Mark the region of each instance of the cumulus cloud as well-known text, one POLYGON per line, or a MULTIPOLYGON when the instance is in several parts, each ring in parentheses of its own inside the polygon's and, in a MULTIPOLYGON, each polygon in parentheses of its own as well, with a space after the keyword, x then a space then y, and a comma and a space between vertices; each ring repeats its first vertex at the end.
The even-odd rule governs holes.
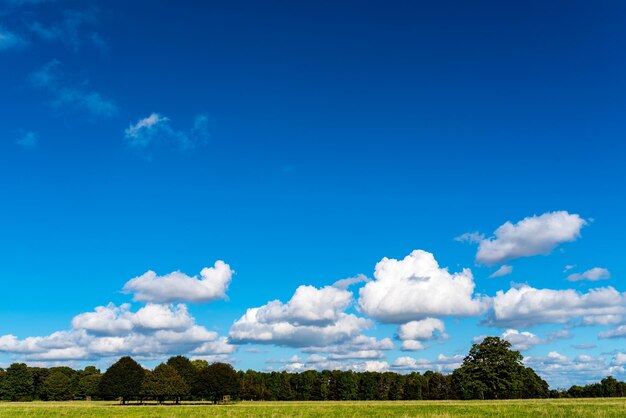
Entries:
POLYGON ((486 305, 480 297, 474 297, 475 284, 470 269, 465 269, 458 273, 450 274, 446 268, 440 268, 432 253, 420 250, 416 250, 401 260, 383 258, 376 266, 373 280, 360 289, 359 305, 366 314, 385 323, 402 323, 437 316, 468 316, 477 315, 484 311, 486 305))
POLYGON ((548 254, 561 243, 575 241, 580 235, 580 229, 588 223, 577 214, 570 214, 565 211, 558 211, 528 217, 516 223, 507 222, 496 229, 492 237, 482 238, 476 233, 462 235, 459 239, 478 243, 478 250, 476 256, 476 262, 487 265, 498 265, 517 258, 548 254))
POLYGON ((389 365, 386 361, 374 360, 368 360, 358 361, 368 357, 357 356, 353 357, 331 358, 331 356, 326 357, 314 354, 305 359, 298 356, 292 356, 291 358, 282 360, 268 360, 267 363, 274 364, 282 364, 279 370, 291 372, 302 372, 308 370, 341 370, 345 371, 349 370, 356 371, 360 371, 383 372, 389 370, 389 365), (345 361, 347 360, 358 360, 356 361, 345 361))
POLYGON ((173 272, 163 276, 159 276, 153 271, 149 271, 127 282, 122 290, 127 293, 133 293, 135 301, 165 303, 179 301, 203 303, 226 298, 226 293, 234 272, 224 261, 217 260, 212 267, 206 267, 201 270, 200 277, 190 277, 179 271, 173 272))
POLYGON ((537 289, 527 285, 522 285, 511 289, 506 292, 498 291, 492 301, 492 309, 487 320, 487 324, 501 326, 516 326, 527 327, 540 324, 557 323, 567 323, 579 317, 593 318, 598 317, 602 318, 608 315, 623 315, 626 311, 626 295, 618 292, 612 287, 592 289, 585 293, 581 293, 571 289, 556 290, 550 289, 537 289))
POLYGON ((606 314, 608 315, 599 315, 583 316, 581 324, 585 326, 604 325, 614 325, 623 322, 624 318, 624 315, 606 314))
MULTIPOLYGON (((547 342, 531 332, 521 332, 515 329, 506 329, 500 337, 501 338, 511 343, 511 349, 519 351, 525 351, 537 345, 547 342)), ((484 335, 473 337, 472 342, 475 343, 480 343, 487 337, 484 335)))
POLYGON ((418 321, 412 321, 402 325, 399 328, 399 338, 402 340, 421 340, 432 339, 435 332, 443 333, 445 330, 445 325, 441 320, 434 318, 428 318, 418 321))
POLYGON ((41 89, 47 92, 53 97, 52 106, 56 108, 64 107, 68 107, 87 111, 95 116, 109 117, 117 114, 117 106, 111 101, 104 98, 98 93, 94 91, 90 91, 81 86, 71 86, 63 84, 60 75, 60 61, 54 60, 45 65, 40 69, 30 75, 30 79, 33 86, 41 89))
POLYGON ((195 323, 195 319, 189 314, 185 305, 148 304, 133 312, 128 304, 117 306, 110 304, 106 306, 95 307, 94 311, 80 314, 74 317, 71 330, 55 332, 47 336, 28 337, 21 340, 12 334, 0 336, 0 352, 10 353, 28 361, 49 361, 94 360, 113 356, 132 355, 142 358, 161 358, 165 355, 189 353, 195 355, 226 355, 234 352, 236 347, 228 343, 227 339, 195 323))
POLYGON ((384 351, 390 350, 394 348, 394 344, 390 338, 384 338, 380 340, 373 337, 362 335, 358 335, 350 339, 339 344, 318 346, 310 346, 301 348, 300 351, 304 353, 327 354, 327 359, 332 360, 359 359, 380 359, 385 357, 384 351))
POLYGON ((343 312, 351 303, 352 299, 351 292, 330 286, 319 289, 311 286, 299 286, 290 301, 284 304, 276 299, 261 307, 248 309, 246 313, 232 325, 229 335, 232 341, 239 343, 257 343, 272 344, 299 347, 334 344, 347 341, 359 335, 361 331, 371 326, 371 321, 343 312))
POLYGON ((605 268, 596 267, 586 271, 582 273, 576 273, 570 274, 566 279, 573 282, 584 280, 592 281, 596 281, 610 279, 611 276, 609 271, 605 268))
POLYGON ((517 330, 513 329, 508 329, 502 334, 502 338, 507 341, 511 343, 512 349, 520 351, 526 351, 534 346, 542 343, 541 338, 534 334, 529 332, 521 332, 517 330))
POLYGON ((622 325, 610 330, 600 332, 598 336, 598 337, 602 339, 611 338, 622 338, 626 337, 626 325, 622 325))
POLYGON ((464 356, 462 355, 458 355, 446 356, 440 353, 437 358, 434 360, 423 358, 415 358, 406 356, 398 358, 392 362, 391 369, 407 372, 410 371, 418 371, 423 372, 429 370, 436 371, 442 373, 448 373, 461 366, 464 356))
POLYGON ((511 274, 513 271, 513 267, 509 265, 503 265, 488 277, 492 278, 501 277, 511 274))
POLYGON ((407 351, 417 351, 427 348, 422 342, 426 340, 432 340, 438 336, 441 338, 446 338, 444 323, 440 320, 435 318, 426 318, 419 321, 411 321, 399 327, 398 337, 403 341, 401 347, 402 350, 407 351))
POLYGON ((206 140, 209 136, 207 115, 197 115, 189 132, 174 129, 171 125, 170 119, 157 113, 151 113, 150 115, 129 126, 124 132, 127 143, 132 147, 136 149, 145 149, 149 146, 156 143, 173 143, 179 146, 182 150, 192 148, 198 142, 206 140))
POLYGON ((532 368, 553 387, 568 387, 574 384, 587 384, 595 382, 607 376, 611 375, 619 377, 624 375, 623 358, 623 354, 618 353, 610 359, 603 356, 594 357, 589 355, 579 355, 573 358, 567 356, 551 350, 546 356, 531 356, 523 358, 525 365, 532 368))

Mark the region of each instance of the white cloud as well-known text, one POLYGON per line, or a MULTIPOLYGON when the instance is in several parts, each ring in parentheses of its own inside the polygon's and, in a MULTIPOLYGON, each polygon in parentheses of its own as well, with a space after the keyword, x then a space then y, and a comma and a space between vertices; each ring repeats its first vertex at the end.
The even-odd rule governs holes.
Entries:
POLYGON ((41 360, 45 361, 50 360, 81 360, 89 357, 90 355, 86 348, 82 347, 69 347, 65 348, 49 349, 49 350, 37 353, 31 353, 26 355, 25 358, 27 360, 41 360))
POLYGON ((359 305, 365 313, 374 318, 387 323, 403 323, 432 316, 470 316, 480 314, 486 306, 481 299, 473 295, 475 284, 470 270, 466 269, 458 273, 450 274, 447 269, 440 267, 432 254, 421 250, 416 250, 402 260, 383 258, 376 266, 373 280, 360 289, 359 305))
POLYGON ((446 356, 442 354, 439 354, 436 360, 432 360, 423 358, 415 358, 406 356, 397 358, 391 365, 392 369, 400 371, 421 371, 421 372, 429 370, 445 373, 451 372, 462 364, 464 357, 463 355, 458 355, 446 356))
POLYGON ((341 353, 332 353, 328 355, 328 359, 333 360, 359 359, 380 359, 385 357, 384 353, 378 350, 360 350, 362 351, 357 351, 341 353))
POLYGON ((476 231, 475 232, 471 232, 465 233, 459 236, 454 238, 455 240, 460 242, 479 243, 483 240, 485 239, 485 235, 476 231))
POLYGON ((136 312, 133 317, 134 322, 136 327, 149 330, 184 330, 193 325, 194 319, 188 313, 186 306, 182 303, 175 306, 171 306, 156 304, 148 304, 136 312))
POLYGON ((88 312, 80 314, 74 317, 72 321, 72 327, 75 329, 82 329, 95 334, 115 335, 130 332, 134 326, 129 304, 123 304, 118 307, 111 303, 106 306, 100 306, 95 308, 94 312, 88 312))
MULTIPOLYGON (((542 339, 533 333, 527 332, 523 332, 513 329, 507 329, 499 337, 511 343, 511 349, 519 351, 526 351, 534 346, 561 338, 565 338, 565 336, 560 333, 555 333, 556 335, 547 339, 542 339)), ((484 335, 473 337, 472 342, 476 344, 480 343, 488 336, 484 335)))
POLYGON ((172 142, 178 145, 182 149, 188 149, 193 147, 197 142, 206 140, 209 136, 208 127, 208 116, 204 115, 199 115, 194 119, 194 123, 189 132, 186 132, 173 129, 170 123, 170 119, 157 113, 151 113, 150 115, 129 126, 125 131, 125 138, 129 145, 137 149, 143 149, 157 142, 172 142))
POLYGON ((602 339, 611 338, 622 338, 626 337, 626 325, 621 325, 613 329, 607 331, 603 331, 599 333, 598 337, 602 339))
POLYGON ((406 351, 419 351, 428 348, 423 342, 416 340, 404 340, 406 341, 402 341, 401 348, 401 350, 406 351))
POLYGON ((385 361, 376 360, 352 361, 344 361, 347 360, 357 360, 369 358, 364 355, 353 357, 347 357, 331 359, 330 357, 319 356, 314 354, 305 359, 298 356, 292 356, 291 358, 283 360, 268 360, 267 363, 275 363, 284 364, 280 368, 280 370, 291 372, 300 372, 308 370, 341 370, 345 371, 350 370, 364 372, 362 371, 383 372, 389 370, 389 364, 385 361))
POLYGON ((379 340, 374 337, 362 335, 357 335, 351 339, 336 345, 310 346, 301 348, 301 351, 305 353, 346 353, 359 351, 374 350, 379 351, 390 350, 394 348, 394 344, 390 338, 384 338, 379 340))
POLYGON ((465 234, 458 239, 478 242, 479 246, 476 256, 476 262, 487 265, 498 265, 517 258, 548 254, 561 243, 575 241, 580 235, 580 229, 588 223, 577 214, 570 214, 565 211, 545 213, 539 216, 528 217, 516 223, 507 222, 496 229, 493 237, 481 238, 475 233, 470 235, 469 240, 465 234))
POLYGON ((582 273, 575 273, 568 276, 567 280, 572 282, 584 280, 595 281, 610 279, 611 276, 609 271, 604 268, 596 267, 586 271, 582 273))
POLYGON ((53 60, 37 71, 31 74, 30 79, 33 86, 44 90, 53 95, 52 106, 58 108, 67 106, 68 107, 85 110, 96 116, 109 117, 117 114, 117 106, 111 101, 104 98, 97 92, 85 90, 82 86, 70 86, 62 84, 59 72, 60 62, 56 60, 53 60))
POLYGON ((513 267, 509 265, 503 265, 488 277, 492 278, 501 277, 511 274, 513 271, 513 267))
POLYGON ((502 334, 502 338, 507 341, 510 342, 513 350, 525 351, 544 342, 538 336, 532 333, 528 332, 521 332, 517 330, 513 329, 508 329, 502 334))
POLYGON ((582 319, 582 325, 588 326, 601 325, 614 325, 623 322, 625 316, 621 315, 608 314, 606 315, 584 316, 582 319))
POLYGON ((0 351, 12 354, 29 361, 62 361, 95 359, 112 356, 131 355, 149 359, 160 359, 165 355, 190 353, 208 356, 234 353, 236 347, 228 343, 227 339, 195 323, 194 317, 190 316, 185 305, 165 305, 149 304, 132 313, 128 304, 117 307, 112 304, 98 307, 93 311, 79 314, 72 320, 72 330, 56 332, 47 336, 19 339, 12 335, 0 335, 0 351))
POLYGON ((347 289, 351 286, 355 284, 361 283, 365 283, 370 281, 370 279, 366 276, 362 274, 359 274, 355 276, 350 278, 342 279, 335 282, 332 286, 341 289, 347 289))
POLYGON ((272 301, 258 310, 257 314, 258 320, 264 323, 279 322, 288 322, 295 325, 320 325, 329 324, 337 321, 343 312, 352 302, 352 293, 332 286, 328 286, 318 289, 312 286, 299 286, 290 300, 285 304, 278 300, 272 301))
POLYGON ((624 369, 623 364, 620 364, 623 357, 619 353, 610 359, 608 359, 603 356, 595 357, 587 355, 581 355, 571 358, 552 350, 547 356, 535 356, 525 357, 524 361, 525 365, 532 368, 553 387, 568 387, 574 384, 586 384, 595 382, 607 376, 611 375, 619 377, 624 375, 624 369))
POLYGON ((398 337, 403 341, 401 347, 402 350, 407 351, 417 351, 427 348, 422 341, 435 339, 437 335, 442 338, 446 338, 444 323, 440 320, 435 318, 426 318, 419 321, 411 321, 399 327, 398 337))
POLYGON ((224 298, 232 277, 233 272, 228 264, 218 259, 213 267, 201 269, 200 278, 188 276, 178 271, 160 277, 153 271, 149 271, 138 277, 132 279, 125 284, 123 291, 134 294, 134 300, 146 302, 157 302, 161 303, 179 301, 202 303, 224 298))
POLYGON ((565 323, 580 317, 602 317, 606 315, 623 315, 626 311, 626 295, 621 293, 610 287, 592 289, 585 293, 581 293, 571 289, 556 290, 550 289, 537 289, 527 285, 523 285, 516 288, 512 288, 506 292, 498 291, 492 301, 492 310, 487 321, 490 325, 527 327, 540 324, 557 323, 565 323))
POLYGON ((248 309, 246 313, 232 325, 229 335, 232 341, 240 343, 258 343, 273 344, 300 347, 334 344, 347 341, 355 337, 372 324, 370 320, 342 312, 351 304, 352 294, 348 291, 329 286, 320 289, 310 286, 300 286, 296 291, 290 301, 284 304, 276 299, 261 307, 248 309))

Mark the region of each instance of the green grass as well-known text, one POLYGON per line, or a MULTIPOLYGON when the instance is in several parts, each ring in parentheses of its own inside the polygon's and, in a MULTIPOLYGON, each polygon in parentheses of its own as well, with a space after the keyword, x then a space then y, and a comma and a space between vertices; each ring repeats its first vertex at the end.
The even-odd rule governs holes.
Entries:
POLYGON ((626 417, 626 398, 609 398, 607 399, 575 399, 490 401, 405 401, 305 402, 242 402, 229 405, 164 405, 122 406, 112 402, 87 402, 83 401, 67 402, 0 403, 0 417, 82 417, 205 417, 391 417, 516 417, 626 417))

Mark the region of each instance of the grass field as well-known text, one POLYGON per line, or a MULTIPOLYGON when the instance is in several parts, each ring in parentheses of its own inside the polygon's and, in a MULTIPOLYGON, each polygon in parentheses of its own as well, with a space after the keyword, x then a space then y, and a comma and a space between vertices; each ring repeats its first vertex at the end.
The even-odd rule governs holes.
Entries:
POLYGON ((230 405, 215 406, 211 405, 199 405, 159 406, 153 405, 133 406, 123 406, 109 402, 43 402, 21 403, 0 403, 0 417, 103 417, 264 417, 416 417, 479 417, 488 416, 513 417, 626 417, 626 398, 610 398, 604 399, 484 401, 396 401, 382 402, 376 401, 348 402, 242 402, 230 405))

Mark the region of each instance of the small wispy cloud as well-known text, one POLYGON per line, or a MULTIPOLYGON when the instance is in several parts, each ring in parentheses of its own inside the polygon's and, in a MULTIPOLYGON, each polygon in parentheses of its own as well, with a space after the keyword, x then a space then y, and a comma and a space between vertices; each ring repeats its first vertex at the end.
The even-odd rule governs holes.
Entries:
POLYGON ((38 141, 38 137, 34 132, 30 131, 26 131, 14 142, 18 145, 24 148, 29 149, 33 148, 37 145, 38 141))
POLYGON ((117 106, 111 101, 102 97, 98 92, 86 90, 83 85, 75 86, 64 85, 61 80, 60 73, 60 61, 54 60, 45 65, 40 69, 31 74, 30 79, 33 86, 49 92, 53 96, 52 103, 53 107, 62 107, 66 106, 75 108, 85 110, 96 116, 109 117, 117 114, 117 106))
POLYGON ((6 29, 0 24, 0 51, 21 46, 21 45, 26 44, 24 40, 16 34, 6 29))
POLYGON ((136 149, 145 149, 153 144, 167 142, 176 144, 182 149, 187 149, 192 148, 199 142, 208 139, 209 135, 209 127, 208 129, 209 116, 201 114, 195 117, 193 125, 189 131, 183 131, 172 128, 169 118, 157 113, 151 113, 150 115, 129 126, 125 131, 125 139, 130 146, 136 149))
POLYGON ((48 42, 61 42, 71 47, 74 51, 78 51, 83 44, 92 42, 96 47, 101 48, 104 44, 102 37, 91 28, 97 24, 96 9, 87 9, 85 10, 64 10, 59 20, 47 26, 39 21, 32 22, 27 26, 31 32, 42 40, 48 42))
POLYGON ((572 282, 586 280, 590 281, 594 281, 605 280, 610 279, 611 276, 609 271, 605 268, 596 267, 586 271, 582 273, 574 273, 568 276, 567 280, 572 282))
POLYGON ((513 271, 513 267, 509 265, 503 265, 488 277, 492 278, 501 277, 511 274, 513 271))

